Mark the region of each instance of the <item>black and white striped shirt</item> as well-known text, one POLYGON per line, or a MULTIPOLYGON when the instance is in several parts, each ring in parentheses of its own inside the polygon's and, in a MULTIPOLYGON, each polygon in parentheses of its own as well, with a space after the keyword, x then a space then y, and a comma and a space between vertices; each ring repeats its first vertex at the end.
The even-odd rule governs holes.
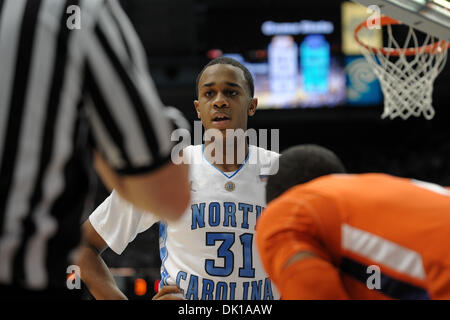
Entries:
POLYGON ((182 118, 163 107, 148 73, 144 51, 134 29, 116 0, 0 0, 0 284, 20 286, 31 289, 65 286, 69 254, 78 243, 80 235, 80 220, 89 190, 92 149, 99 150, 111 166, 119 173, 132 174, 150 171, 168 161, 172 145, 169 138, 175 123, 182 118), (80 8, 80 29, 70 29, 68 22, 76 12, 72 8, 80 8))

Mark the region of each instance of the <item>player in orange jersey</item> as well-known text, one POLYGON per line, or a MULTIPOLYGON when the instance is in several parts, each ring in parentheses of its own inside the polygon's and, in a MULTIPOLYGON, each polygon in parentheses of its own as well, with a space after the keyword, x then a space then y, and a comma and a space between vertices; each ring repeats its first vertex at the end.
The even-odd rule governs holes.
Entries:
POLYGON ((278 175, 269 176, 266 193, 268 205, 257 225, 257 245, 266 271, 280 290, 282 299, 450 299, 450 191, 435 184, 378 173, 358 174, 346 174, 343 164, 331 151, 315 145, 303 145, 290 148, 281 154, 278 175))

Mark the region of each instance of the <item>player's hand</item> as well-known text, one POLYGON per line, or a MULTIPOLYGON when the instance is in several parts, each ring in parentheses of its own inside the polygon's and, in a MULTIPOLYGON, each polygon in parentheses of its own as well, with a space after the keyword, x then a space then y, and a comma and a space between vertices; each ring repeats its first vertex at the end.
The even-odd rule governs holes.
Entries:
POLYGON ((185 300, 180 289, 176 286, 165 286, 151 299, 154 300, 185 300))

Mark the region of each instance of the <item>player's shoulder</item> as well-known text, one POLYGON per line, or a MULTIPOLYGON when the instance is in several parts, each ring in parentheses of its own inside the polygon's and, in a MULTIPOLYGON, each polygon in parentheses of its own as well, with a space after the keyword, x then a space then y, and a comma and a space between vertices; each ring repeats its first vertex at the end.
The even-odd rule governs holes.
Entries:
POLYGON ((202 145, 189 145, 182 149, 183 155, 191 156, 194 155, 201 155, 202 153, 202 145))
POLYGON ((405 187, 405 179, 392 176, 380 173, 366 173, 360 174, 336 173, 319 177, 294 188, 294 193, 298 193, 319 194, 323 197, 339 199, 344 199, 355 201, 359 201, 360 195, 369 194, 374 190, 383 190, 396 189, 405 187))
POLYGON ((183 163, 190 164, 190 165, 195 164, 201 163, 202 155, 202 145, 188 145, 181 150, 180 154, 183 160, 183 163))
POLYGON ((280 154, 276 152, 260 147, 253 145, 251 145, 249 146, 250 150, 250 157, 254 156, 258 158, 256 159, 264 160, 268 159, 269 160, 274 160, 279 158, 280 154))
POLYGON ((348 187, 354 190, 355 188, 367 186, 372 188, 384 186, 384 188, 391 186, 398 187, 402 185, 409 184, 409 179, 398 177, 383 173, 374 173, 344 174, 332 174, 322 177, 316 179, 318 185, 327 185, 334 184, 336 187, 341 186, 344 188, 348 187))
POLYGON ((254 145, 249 145, 249 158, 248 162, 249 164, 258 168, 260 176, 267 176, 275 174, 278 170, 278 159, 280 155, 276 152, 265 149, 254 145))
POLYGON ((294 186, 285 192, 283 195, 285 199, 295 199, 304 198, 306 194, 309 197, 314 196, 321 197, 332 198, 341 193, 342 189, 349 185, 354 185, 355 175, 351 174, 330 174, 328 175, 321 176, 307 182, 294 186))

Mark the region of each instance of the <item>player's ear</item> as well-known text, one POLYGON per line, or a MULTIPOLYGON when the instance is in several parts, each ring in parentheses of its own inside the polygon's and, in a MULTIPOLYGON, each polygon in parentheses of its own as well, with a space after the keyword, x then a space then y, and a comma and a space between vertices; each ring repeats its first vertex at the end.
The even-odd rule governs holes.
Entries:
POLYGON ((255 114, 258 102, 258 99, 256 98, 252 98, 249 105, 248 112, 248 116, 253 116, 255 114))
POLYGON ((198 100, 194 100, 194 104, 197 114, 198 118, 201 119, 200 113, 199 104, 198 100))

